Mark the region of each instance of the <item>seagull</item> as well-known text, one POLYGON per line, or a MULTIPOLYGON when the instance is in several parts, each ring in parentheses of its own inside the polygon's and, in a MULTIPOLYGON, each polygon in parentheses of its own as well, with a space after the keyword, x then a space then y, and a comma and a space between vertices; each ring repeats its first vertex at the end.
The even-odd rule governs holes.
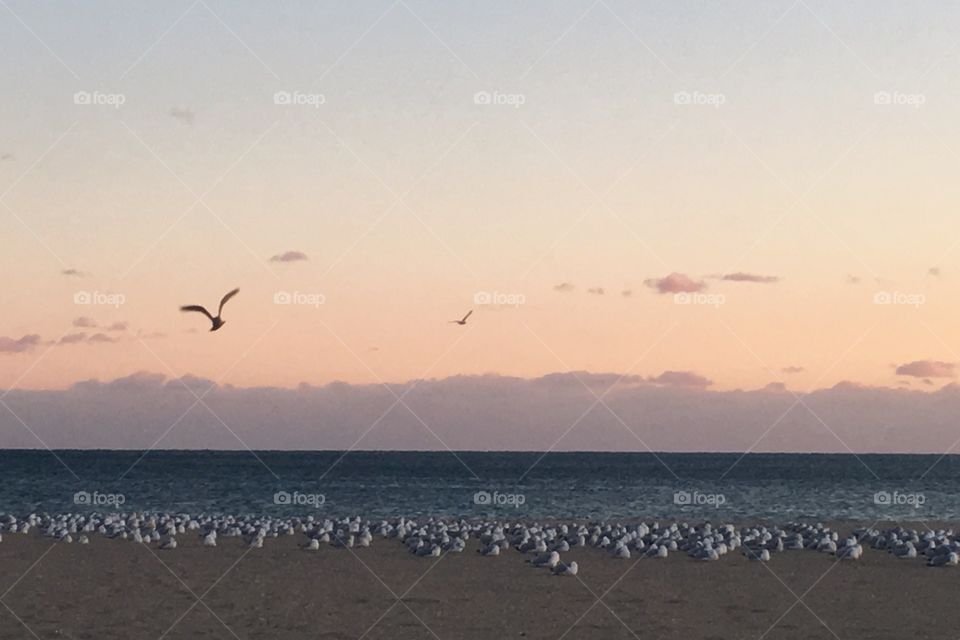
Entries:
POLYGON ((225 303, 239 292, 239 287, 228 293, 221 299, 217 315, 214 317, 207 311, 205 307, 198 305, 193 305, 183 306, 179 309, 183 312, 198 312, 202 313, 209 318, 212 323, 212 327, 210 331, 215 331, 222 327, 225 323, 221 318, 222 310, 225 303))
POLYGON ((473 312, 471 309, 462 319, 458 320, 449 321, 449 323, 455 323, 462 326, 466 324, 467 320, 473 312))

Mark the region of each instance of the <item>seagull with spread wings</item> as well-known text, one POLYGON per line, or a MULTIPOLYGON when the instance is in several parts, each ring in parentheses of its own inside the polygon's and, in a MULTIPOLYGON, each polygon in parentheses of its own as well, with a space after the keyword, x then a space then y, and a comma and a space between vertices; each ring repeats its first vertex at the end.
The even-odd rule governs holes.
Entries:
POLYGON ((239 292, 239 287, 225 294, 220 302, 217 315, 213 316, 205 307, 198 305, 193 305, 183 306, 179 309, 184 312, 198 312, 204 314, 211 321, 212 325, 211 332, 220 329, 226 322, 221 318, 222 310, 226 302, 239 292))
POLYGON ((473 310, 470 310, 462 319, 449 321, 449 323, 455 323, 462 326, 466 324, 467 320, 473 312, 473 310))

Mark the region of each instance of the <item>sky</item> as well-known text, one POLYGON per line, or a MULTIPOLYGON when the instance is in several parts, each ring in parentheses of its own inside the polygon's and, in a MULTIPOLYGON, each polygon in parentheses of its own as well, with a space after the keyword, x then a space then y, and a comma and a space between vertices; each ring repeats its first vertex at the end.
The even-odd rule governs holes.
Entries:
POLYGON ((385 382, 497 375, 522 381, 570 371, 637 377, 643 387, 711 395, 769 388, 805 393, 847 384, 901 391, 950 394, 960 356, 960 256, 955 169, 960 160, 958 7, 937 3, 775 1, 703 3, 593 1, 452 3, 405 0, 363 3, 174 1, 143 6, 120 2, 46 3, 6 0, 0 7, 0 71, 5 89, 0 116, 0 267, 8 276, 0 296, 0 390, 73 392, 87 380, 107 382, 147 371, 172 381, 190 375, 237 388, 325 388, 337 380, 362 389, 385 382), (215 305, 234 286, 242 291, 225 308, 226 327, 213 334, 203 316, 178 311, 183 304, 215 305), (474 310, 465 326, 448 323, 474 310))

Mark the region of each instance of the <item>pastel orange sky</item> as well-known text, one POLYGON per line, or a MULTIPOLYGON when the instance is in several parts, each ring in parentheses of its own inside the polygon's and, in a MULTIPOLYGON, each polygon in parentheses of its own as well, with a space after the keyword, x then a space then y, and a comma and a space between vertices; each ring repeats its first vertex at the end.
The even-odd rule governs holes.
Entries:
POLYGON ((912 362, 960 363, 960 243, 956 170, 960 157, 957 8, 928 2, 876 11, 873 3, 777 2, 716 7, 576 2, 454 6, 434 2, 374 3, 296 11, 254 3, 174 2, 135 10, 9 2, 18 19, 0 21, 5 99, 0 105, 0 268, 7 275, 0 297, 0 388, 47 389, 150 370, 174 377, 189 373, 240 386, 360 383, 495 372, 524 378, 570 370, 658 376, 665 371, 695 372, 719 390, 754 389, 779 380, 798 391, 852 382, 933 390, 953 381, 952 367, 896 369, 912 362), (182 303, 212 306, 233 286, 242 291, 225 309, 226 327, 211 335, 204 317, 177 311, 182 303), (675 272, 696 283, 688 304, 657 283, 675 272), (83 292, 123 304, 76 304, 83 292), (304 260, 270 260, 291 250, 304 253, 304 260), (466 327, 447 323, 474 309, 466 327), (509 303, 485 305, 485 293, 509 303))

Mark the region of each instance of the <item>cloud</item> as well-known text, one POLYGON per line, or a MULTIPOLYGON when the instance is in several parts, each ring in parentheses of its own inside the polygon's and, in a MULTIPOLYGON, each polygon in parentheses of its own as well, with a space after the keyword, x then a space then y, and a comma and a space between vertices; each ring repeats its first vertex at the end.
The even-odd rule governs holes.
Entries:
POLYGON ((785 384, 781 382, 771 382, 763 387, 763 390, 769 392, 785 392, 787 389, 785 384))
POLYGON ((0 353, 22 353, 27 352, 33 349, 41 343, 41 336, 34 334, 29 334, 17 339, 0 336, 0 353))
POLYGON ((78 332, 65 335, 57 342, 58 345, 91 344, 112 343, 117 340, 103 333, 96 333, 90 336, 85 332, 78 332))
POLYGON ((179 108, 175 107, 170 109, 167 113, 172 117, 187 125, 192 125, 195 117, 195 113, 189 109, 185 108, 179 108))
POLYGON ((116 321, 106 328, 107 331, 114 332, 122 332, 127 330, 129 326, 128 322, 124 321, 116 321))
POLYGON ((72 277, 79 277, 81 278, 85 276, 85 273, 74 268, 68 268, 61 271, 61 275, 72 277))
POLYGON ((648 279, 644 281, 645 285, 656 290, 661 294, 686 292, 687 293, 693 293, 703 291, 706 287, 706 283, 701 281, 695 281, 684 274, 674 272, 663 278, 655 279, 648 279))
POLYGON ((954 377, 955 373, 955 364, 953 363, 939 361, 921 360, 900 365, 896 369, 896 374, 920 378, 945 378, 954 377))
MULTIPOLYGON (((34 448, 39 438, 51 448, 144 450, 158 442, 163 449, 287 449, 292 450, 349 449, 353 444, 368 450, 446 450, 441 441, 453 450, 557 451, 636 451, 638 436, 654 451, 686 452, 707 450, 728 452, 757 451, 849 453, 844 442, 858 453, 942 453, 956 441, 956 416, 960 414, 960 385, 927 387, 917 378, 912 388, 877 388, 847 383, 799 395, 811 411, 788 411, 796 397, 773 388, 720 391, 691 386, 652 383, 633 375, 603 396, 612 411, 590 411, 598 396, 621 377, 617 374, 557 374, 529 379, 501 375, 459 376, 384 385, 333 383, 321 386, 302 384, 294 388, 213 386, 204 400, 211 411, 187 411, 197 400, 186 388, 205 391, 211 381, 189 376, 174 381, 155 373, 141 372, 111 381, 82 381, 64 390, 13 390, 3 398, 13 411, 28 421, 35 436, 24 429, 9 412, 0 411, 0 448, 34 448), (409 411, 387 411, 405 391, 404 402, 436 433, 436 437, 409 411), (825 422, 838 437, 824 433, 825 422)), ((129 462, 119 461, 116 475, 122 474, 129 462)))
POLYGON ((936 277, 939 277, 941 274, 941 269, 938 267, 931 267, 928 271, 928 275, 936 277))
POLYGON ((712 384, 712 381, 707 378, 690 371, 665 371, 658 376, 649 378, 649 382, 656 384, 673 386, 706 388, 712 384))
POLYGON ((796 374, 804 372, 805 368, 801 366, 786 366, 781 369, 781 372, 787 374, 796 374))
POLYGON ((569 292, 574 290, 575 286, 571 283, 567 282, 564 282, 553 286, 553 290, 559 292, 569 292))
POLYGON ((4 154, 0 154, 0 161, 10 161, 15 160, 15 156, 13 154, 7 153, 2 153, 4 154))
POLYGON ((269 260, 271 262, 289 262, 304 261, 308 260, 308 256, 304 252, 290 250, 283 253, 272 256, 269 260))
POLYGON ((627 289, 622 291, 621 292, 621 296, 625 297, 629 297, 632 296, 632 290, 627 289))
POLYGON ((779 282, 780 278, 776 276, 771 276, 759 275, 741 272, 733 272, 735 273, 725 274, 720 278, 725 281, 739 282, 760 283, 767 284, 779 282))
POLYGON ((83 317, 78 317, 73 320, 72 325, 78 328, 93 328, 97 326, 96 322, 92 318, 81 316, 83 317))
POLYGON ((849 284, 858 284, 861 282, 861 278, 857 276, 851 275, 847 275, 846 278, 846 283, 849 284))
POLYGON ((594 288, 588 288, 587 291, 589 294, 598 295, 604 295, 605 293, 605 289, 601 287, 596 287, 594 288))

